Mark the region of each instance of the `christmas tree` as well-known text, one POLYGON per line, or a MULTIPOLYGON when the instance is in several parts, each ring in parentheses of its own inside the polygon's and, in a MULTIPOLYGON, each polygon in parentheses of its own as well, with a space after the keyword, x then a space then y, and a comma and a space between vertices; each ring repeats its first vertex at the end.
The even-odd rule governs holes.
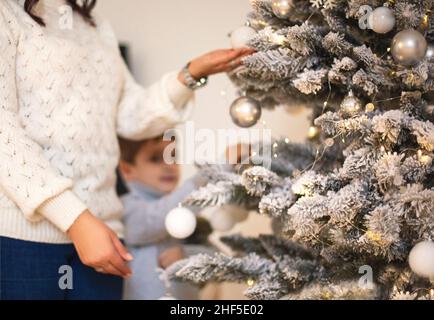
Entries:
POLYGON ((290 107, 303 105, 312 109, 312 126, 307 144, 292 144, 287 139, 274 142, 271 166, 244 166, 241 172, 220 167, 210 167, 205 170, 210 180, 209 184, 191 195, 186 203, 201 206, 235 204, 246 206, 272 218, 274 234, 251 239, 239 235, 222 238, 223 242, 232 248, 235 255, 200 255, 173 265, 167 272, 174 278, 200 283, 211 281, 234 281, 248 283, 247 297, 254 299, 423 299, 433 298, 434 264, 434 176, 433 172, 434 130, 434 47, 429 44, 434 42, 434 1, 400 0, 381 1, 377 0, 253 0, 247 24, 255 33, 248 44, 258 51, 244 60, 244 64, 230 75, 235 84, 250 97, 260 102, 263 109, 283 105, 290 107))

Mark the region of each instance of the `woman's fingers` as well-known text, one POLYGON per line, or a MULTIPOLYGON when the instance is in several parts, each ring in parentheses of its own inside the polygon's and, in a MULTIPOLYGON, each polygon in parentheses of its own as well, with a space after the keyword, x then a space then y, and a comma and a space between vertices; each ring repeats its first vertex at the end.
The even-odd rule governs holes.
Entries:
POLYGON ((122 277, 129 277, 132 273, 131 269, 128 266, 125 260, 122 259, 119 255, 115 254, 114 253, 109 262, 111 266, 112 266, 117 270, 120 272, 122 277))
POLYGON ((255 51, 255 50, 251 48, 245 47, 246 48, 242 48, 230 50, 229 51, 224 57, 226 58, 221 62, 226 64, 232 62, 230 61, 236 60, 242 57, 253 54, 255 51))
POLYGON ((115 275, 115 276, 124 277, 121 271, 117 270, 113 265, 109 264, 108 264, 103 267, 99 268, 96 269, 96 271, 104 274, 115 275))
POLYGON ((121 242, 116 235, 117 234, 112 233, 111 236, 111 238, 116 249, 119 254, 123 259, 127 261, 131 261, 133 260, 133 256, 129 253, 125 247, 121 242))

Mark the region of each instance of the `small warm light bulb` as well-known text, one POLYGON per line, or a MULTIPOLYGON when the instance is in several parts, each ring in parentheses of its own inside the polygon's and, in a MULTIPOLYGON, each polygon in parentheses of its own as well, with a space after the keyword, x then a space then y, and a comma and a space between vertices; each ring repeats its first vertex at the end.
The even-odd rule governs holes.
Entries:
POLYGON ((278 158, 278 155, 276 154, 274 154, 274 158, 278 158))
POLYGON ((247 281, 247 285, 250 287, 254 286, 255 282, 253 279, 248 279, 247 281))
POLYGON ((366 113, 373 112, 375 109, 375 105, 372 103, 368 103, 365 108, 366 113))
POLYGON ((285 143, 288 144, 289 144, 290 141, 289 138, 285 138, 285 143))

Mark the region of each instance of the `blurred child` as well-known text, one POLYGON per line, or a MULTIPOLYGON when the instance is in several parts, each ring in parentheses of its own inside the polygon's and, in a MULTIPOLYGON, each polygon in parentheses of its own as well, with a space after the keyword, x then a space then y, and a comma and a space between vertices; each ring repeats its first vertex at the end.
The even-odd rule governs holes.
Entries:
MULTIPOLYGON (((178 164, 167 164, 164 158, 164 151, 172 141, 164 141, 162 137, 137 142, 120 139, 121 155, 120 171, 130 192, 122 197, 125 210, 124 221, 126 229, 125 242, 134 258, 130 266, 133 272, 132 277, 126 281, 124 297, 129 300, 150 300, 159 299, 167 294, 165 284, 159 279, 158 268, 166 268, 175 262, 182 259, 186 256, 184 248, 180 242, 170 238, 165 228, 165 218, 170 211, 175 208, 194 190, 202 184, 199 177, 192 178, 177 189, 180 178, 180 169, 178 164)), ((190 300, 198 298, 198 289, 186 284, 178 284, 172 287, 171 294, 178 299, 190 300)))

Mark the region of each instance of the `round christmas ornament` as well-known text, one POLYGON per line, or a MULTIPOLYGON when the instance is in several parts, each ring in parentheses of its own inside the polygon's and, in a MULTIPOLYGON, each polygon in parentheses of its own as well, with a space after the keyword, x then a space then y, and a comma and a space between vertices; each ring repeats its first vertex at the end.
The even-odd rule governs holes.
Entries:
POLYGON ((434 105, 427 105, 423 108, 423 112, 429 119, 434 120, 434 105))
POLYGON ((424 241, 415 245, 411 251, 409 257, 409 264, 413 272, 419 276, 429 278, 430 280, 434 280, 434 241, 424 241))
POLYGON ((311 140, 315 139, 320 135, 321 131, 319 127, 313 125, 309 127, 307 135, 308 139, 312 139, 311 140))
POLYGON ((379 7, 374 10, 368 17, 368 28, 372 30, 377 33, 384 34, 390 32, 395 26, 396 18, 395 20, 394 12, 390 9, 386 7, 379 7))
POLYGON ((218 207, 212 214, 210 218, 210 223, 213 230, 221 232, 225 232, 229 231, 235 226, 237 222, 234 216, 235 215, 232 215, 230 211, 225 209, 224 207, 218 207))
POLYGON ((260 103, 256 100, 248 96, 244 96, 239 98, 234 101, 230 108, 230 115, 234 123, 238 126, 242 128, 249 128, 257 124, 257 123, 261 117, 262 111, 260 103))
POLYGON ((187 238, 193 234, 195 230, 197 223, 196 217, 193 212, 186 208, 180 206, 180 207, 174 209, 170 211, 165 220, 165 226, 168 233, 174 238, 179 239, 183 239, 187 238))
POLYGON ((351 116, 355 115, 359 112, 362 107, 362 104, 360 99, 355 96, 352 90, 350 90, 348 94, 345 98, 341 104, 340 109, 344 115, 351 116))
POLYGON ((413 66, 417 64, 424 59, 427 52, 428 46, 427 42, 423 35, 419 32, 413 29, 408 29, 398 33, 394 38, 392 42, 391 51, 392 55, 396 62, 405 66, 413 66))
POLYGON ((234 49, 245 47, 246 47, 251 39, 256 35, 256 31, 252 28, 247 26, 243 26, 233 31, 230 35, 231 44, 234 49))
POLYGON ((278 18, 285 19, 289 18, 290 15, 294 9, 294 5, 292 0, 272 0, 271 5, 272 3, 272 8, 273 12, 278 18))
POLYGON ((434 57, 434 46, 433 44, 429 44, 426 52, 425 58, 429 61, 433 61, 434 57))

